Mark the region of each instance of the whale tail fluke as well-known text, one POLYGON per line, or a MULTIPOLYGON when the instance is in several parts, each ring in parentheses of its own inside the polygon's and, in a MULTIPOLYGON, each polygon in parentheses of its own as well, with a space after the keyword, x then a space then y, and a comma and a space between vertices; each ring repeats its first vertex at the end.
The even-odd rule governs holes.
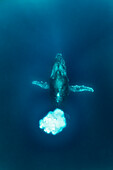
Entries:
POLYGON ((81 86, 77 85, 73 85, 69 86, 70 91, 75 92, 81 92, 85 91, 94 92, 94 89, 93 88, 82 85, 81 86))
POLYGON ((36 85, 44 89, 49 89, 49 86, 47 82, 39 81, 32 81, 32 84, 35 85, 36 85))

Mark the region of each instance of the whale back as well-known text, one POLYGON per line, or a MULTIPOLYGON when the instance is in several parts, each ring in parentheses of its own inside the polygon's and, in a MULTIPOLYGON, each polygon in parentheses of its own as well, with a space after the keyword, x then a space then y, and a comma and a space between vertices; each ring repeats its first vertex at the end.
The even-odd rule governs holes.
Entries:
POLYGON ((62 56, 62 54, 58 53, 56 56, 54 66, 53 64, 52 72, 50 78, 50 87, 51 95, 54 99, 57 104, 60 104, 65 98, 68 94, 69 90, 68 80, 67 75, 65 62, 62 56))

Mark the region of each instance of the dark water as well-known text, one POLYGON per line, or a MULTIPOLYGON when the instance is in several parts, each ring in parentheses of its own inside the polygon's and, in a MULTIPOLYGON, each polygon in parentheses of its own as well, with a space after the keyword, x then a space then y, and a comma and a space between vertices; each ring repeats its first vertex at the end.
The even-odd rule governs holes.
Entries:
POLYGON ((14 1, 0 0, 0 170, 76 170, 113 170, 113 2, 110 0, 78 0, 74 1, 54 0, 56 1, 48 0, 19 0, 14 1), (68 125, 62 132, 55 136, 47 135, 38 128, 38 121, 50 110, 55 109, 50 100, 49 92, 32 86, 31 83, 34 80, 39 80, 48 81, 55 56, 58 51, 62 53, 65 59, 67 66, 68 76, 70 80, 70 84, 82 84, 93 87, 95 91, 94 93, 83 93, 71 94, 64 103, 62 107, 67 116, 68 125))

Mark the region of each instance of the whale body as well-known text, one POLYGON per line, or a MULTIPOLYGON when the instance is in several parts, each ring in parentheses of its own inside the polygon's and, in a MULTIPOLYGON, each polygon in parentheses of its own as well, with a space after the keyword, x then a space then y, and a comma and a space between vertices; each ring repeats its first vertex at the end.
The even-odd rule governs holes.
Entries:
POLYGON ((69 83, 68 83, 69 81, 67 77, 66 67, 64 59, 62 58, 62 54, 60 54, 58 53, 56 57, 55 62, 53 66, 52 72, 50 78, 50 87, 51 97, 52 95, 57 104, 60 104, 65 98, 69 93, 69 83))
POLYGON ((75 92, 81 92, 85 91, 94 92, 93 88, 82 85, 69 85, 69 80, 67 76, 67 74, 65 62, 63 58, 61 53, 58 53, 56 56, 55 60, 50 77, 50 79, 49 83, 41 81, 32 81, 32 84, 35 85, 36 85, 44 89, 49 89, 50 91, 50 93, 54 102, 55 102, 58 107, 68 95, 70 91, 75 92))

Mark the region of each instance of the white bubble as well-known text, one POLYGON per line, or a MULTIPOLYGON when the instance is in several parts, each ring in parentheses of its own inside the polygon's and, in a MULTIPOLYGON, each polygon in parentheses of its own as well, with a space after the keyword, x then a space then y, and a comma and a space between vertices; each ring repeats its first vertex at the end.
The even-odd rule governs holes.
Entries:
POLYGON ((66 125, 66 119, 64 115, 64 112, 61 110, 57 108, 58 109, 53 110, 55 111, 50 111, 44 118, 39 121, 39 128, 43 129, 44 131, 45 132, 49 134, 49 133, 53 133, 51 134, 55 135, 63 130, 64 127, 65 129, 66 125))

